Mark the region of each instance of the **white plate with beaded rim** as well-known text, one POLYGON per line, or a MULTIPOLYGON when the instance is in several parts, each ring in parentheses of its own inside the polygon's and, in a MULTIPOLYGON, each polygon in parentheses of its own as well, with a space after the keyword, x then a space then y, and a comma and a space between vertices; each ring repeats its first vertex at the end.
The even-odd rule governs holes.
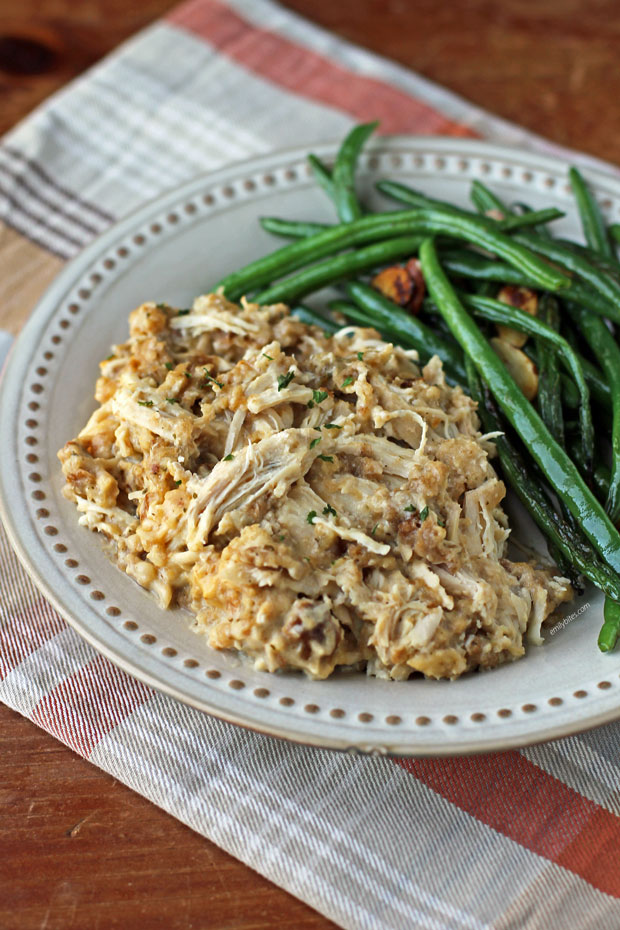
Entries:
MULTIPOLYGON (((602 656, 595 643, 602 616, 602 596, 592 588, 568 606, 543 647, 530 647, 522 660, 452 682, 415 678, 403 683, 372 679, 362 673, 342 672, 325 681, 309 681, 300 673, 269 674, 257 671, 235 655, 213 651, 190 627, 191 616, 184 610, 165 611, 105 556, 100 537, 78 526, 76 509, 61 496, 62 477, 55 452, 82 427, 95 404, 92 398, 98 362, 114 344, 126 339, 128 312, 147 299, 183 306, 228 272, 273 249, 275 241, 260 229, 256 218, 265 214, 333 222, 331 207, 309 174, 303 150, 267 155, 199 178, 135 211, 95 241, 59 275, 31 316, 6 365, 0 401, 0 500, 5 524, 17 553, 43 593, 87 641, 127 672, 180 700, 230 722, 303 743, 351 751, 434 756, 507 749, 570 734, 620 717, 620 653, 602 656)), ((456 203, 466 204, 472 179, 483 178, 505 199, 527 201, 532 207, 557 206, 568 213, 556 229, 579 239, 580 232, 563 162, 540 155, 469 140, 419 137, 392 137, 375 141, 361 159, 359 176, 364 195, 374 206, 389 205, 373 192, 373 182, 382 176, 400 180, 456 203)), ((586 173, 609 220, 620 221, 620 181, 591 170, 586 173)), ((515 535, 531 543, 537 532, 517 508, 510 508, 515 535)), ((315 150, 329 161, 338 146, 322 145, 315 150)))

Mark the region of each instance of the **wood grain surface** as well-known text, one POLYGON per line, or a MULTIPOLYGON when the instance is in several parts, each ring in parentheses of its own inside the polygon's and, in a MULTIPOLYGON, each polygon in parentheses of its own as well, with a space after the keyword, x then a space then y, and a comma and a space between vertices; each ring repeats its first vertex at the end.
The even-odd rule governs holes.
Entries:
MULTIPOLYGON (((334 925, 77 756, 20 716, 0 707, 0 930, 89 930, 95 928, 263 930, 272 927, 326 930, 334 925)), ((431 0, 289 0, 285 5, 337 33, 412 68, 478 104, 559 142, 620 163, 620 18, 615 0, 456 0, 444 4, 431 0)), ((0 8, 0 132, 6 131, 47 96, 102 57, 118 43, 175 5, 169 0, 2 0, 0 8)))
POLYGON ((275 927, 305 930, 324 930, 334 925, 194 832, 57 742, 30 722, 0 704, 0 929, 5 930, 198 930, 270 930, 275 927))

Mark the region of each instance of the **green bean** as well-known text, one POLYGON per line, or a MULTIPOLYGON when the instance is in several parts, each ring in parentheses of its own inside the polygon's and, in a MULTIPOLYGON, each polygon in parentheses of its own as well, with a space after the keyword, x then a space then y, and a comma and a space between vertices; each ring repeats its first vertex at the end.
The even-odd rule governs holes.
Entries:
POLYGON ((399 345, 406 349, 415 348, 411 339, 402 336, 392 330, 387 324, 383 324, 370 318, 368 314, 357 306, 347 301, 341 300, 329 301, 329 306, 331 310, 342 313, 346 318, 356 325, 365 328, 375 329, 385 340, 390 342, 398 340, 399 345))
POLYGON ((569 171, 569 178, 580 216, 585 238, 590 248, 606 258, 613 259, 614 255, 599 206, 579 170, 575 167, 571 167, 569 171))
POLYGON ((393 336, 399 339, 406 339, 419 353, 423 362, 427 361, 436 354, 445 366, 463 381, 465 374, 460 351, 455 343, 435 332, 418 318, 405 311, 390 300, 372 288, 360 282, 350 282, 345 288, 347 295, 359 308, 367 313, 374 326, 387 328, 393 336))
POLYGON ((310 263, 353 246, 381 240, 412 232, 412 220, 420 219, 420 211, 404 211, 388 214, 380 214, 365 217, 353 223, 330 227, 321 233, 288 244, 232 273, 221 280, 216 287, 221 287, 230 299, 236 299, 251 290, 269 283, 310 263))
POLYGON ((487 433, 502 432, 493 440, 506 479, 553 549, 557 549, 575 568, 607 594, 620 600, 620 577, 596 556, 581 534, 563 520, 555 511, 538 478, 532 476, 532 471, 525 463, 520 452, 511 441, 506 431, 505 425, 500 419, 487 384, 479 376, 474 363, 467 355, 465 360, 468 376, 469 393, 478 404, 478 414, 487 433))
MULTIPOLYGON (((475 215, 471 211, 428 196, 424 194, 398 182, 383 180, 376 183, 377 189, 382 193, 402 203, 415 207, 429 209, 449 210, 457 215, 471 217, 475 215)), ((478 218, 487 221, 489 228, 496 228, 506 232, 515 229, 547 223, 565 216, 564 212, 556 208, 546 208, 538 211, 511 216, 504 206, 504 211, 508 214, 501 221, 483 215, 478 218)))
POLYGON ((620 604, 607 595, 604 604, 604 622, 598 637, 598 645, 600 650, 605 653, 613 650, 620 634, 620 604))
POLYGON ((585 259, 597 269, 606 274, 608 274, 620 281, 620 262, 614 258, 608 258, 596 252, 590 247, 559 236, 556 240, 557 243, 585 259))
MULTIPOLYGON (((319 223, 308 221, 295 221, 274 217, 263 217, 258 220, 262 227, 268 232, 285 237, 294 238, 304 238, 332 227, 328 224, 319 223)), ((555 208, 547 208, 536 212, 530 210, 523 214, 508 216, 504 221, 496 222, 500 229, 508 230, 525 226, 537 226, 565 216, 563 212, 555 208)), ((468 211, 462 210, 442 201, 435 201, 423 195, 416 194, 404 202, 424 208, 437 207, 443 210, 451 209, 456 213, 464 215, 473 215, 468 211)), ((395 182, 384 182, 389 185, 400 186, 395 182)))
MULTIPOLYGON (((518 268, 466 248, 455 248, 453 249, 441 250, 442 265, 449 271, 451 275, 484 281, 495 281, 502 284, 514 284, 519 286, 536 287, 532 279, 523 274, 518 268)), ((604 309, 607 310, 607 304, 603 304, 604 309)))
POLYGON ((470 199, 480 214, 484 214, 492 210, 500 212, 507 217, 511 212, 507 206, 491 191, 481 181, 473 180, 470 190, 470 199))
MULTIPOLYGON (((442 264, 451 275, 472 278, 476 280, 494 280, 503 284, 513 284, 537 289, 537 283, 516 267, 479 254, 470 250, 460 249, 442 252, 442 264)), ((564 296, 602 316, 620 321, 620 315, 610 303, 587 285, 573 279, 563 291, 564 296)))
POLYGON ((556 264, 576 274, 580 277, 609 302, 610 306, 607 315, 612 319, 620 322, 620 283, 611 276, 594 267, 591 263, 581 256, 560 245, 553 240, 544 239, 532 231, 518 231, 514 236, 514 240, 524 246, 532 249, 556 264))
POLYGON ((475 290, 473 291, 481 296, 496 298, 498 289, 496 282, 481 280, 483 281, 474 281, 470 282, 470 286, 475 290))
MULTIPOLYGON (((564 423, 561 398, 560 371, 557 359, 557 354, 549 344, 541 337, 537 337, 536 343, 539 357, 539 382, 537 399, 540 414, 543 421, 556 441, 563 446, 565 441, 564 432, 564 423)), ((556 300, 545 294, 539 301, 538 312, 538 318, 555 331, 559 331, 560 319, 559 308, 556 300)))
POLYGON ((375 185, 377 190, 389 198, 413 207, 426 208, 434 208, 445 209, 447 206, 456 212, 460 209, 444 201, 432 198, 425 194, 408 186, 398 182, 387 180, 379 180, 375 185))
MULTIPOLYGON (((530 206, 520 201, 517 201, 511 204, 511 213, 516 209, 520 210, 524 214, 531 214, 535 212, 530 206)), ((538 225, 534 227, 535 231, 546 238, 550 238, 552 233, 543 225, 538 225)))
POLYGON ((314 235, 331 227, 326 224, 310 222, 303 222, 274 217, 262 217, 258 220, 263 229, 270 233, 287 238, 302 239, 314 235))
POLYGON ((368 312, 353 303, 341 299, 328 302, 331 311, 341 313, 356 325, 365 328, 375 329, 386 341, 395 342, 407 349, 415 349, 414 340, 408 335, 404 335, 399 331, 397 326, 392 326, 387 322, 382 321, 370 316, 368 312))
POLYGON ((408 235, 382 241, 357 250, 343 253, 309 266, 277 282, 253 297, 254 301, 260 304, 268 304, 281 302, 290 303, 298 300, 326 286, 357 275, 362 272, 398 258, 411 255, 417 251, 421 240, 419 236, 408 235))
POLYGON ((605 507, 613 524, 620 522, 620 349, 602 320, 571 304, 567 304, 567 310, 578 325, 606 377, 610 387, 613 406, 613 415, 611 441, 612 451, 611 480, 605 507))
POLYGON ((307 160, 311 167, 315 179, 327 194, 332 201, 334 200, 334 187, 330 170, 327 167, 317 156, 311 153, 307 156, 307 160))
MULTIPOLYGON (((543 318, 532 316, 519 308, 512 307, 499 301, 477 295, 470 295, 459 293, 459 297, 476 315, 480 315, 489 321, 502 324, 535 337, 543 343, 544 347, 552 347, 558 353, 578 388, 580 399, 580 414, 581 436, 584 462, 589 463, 587 470, 588 476, 591 469, 594 441, 594 433, 590 405, 590 396, 583 369, 577 354, 568 342, 552 327, 547 324, 543 318)), ((541 350, 538 350, 538 368, 542 366, 541 350)), ((556 396, 559 402, 559 385, 556 384, 556 396)))
MULTIPOLYGON (((580 348, 583 344, 583 339, 578 337, 576 330, 572 325, 564 326, 563 334, 578 355, 594 400, 601 406, 605 415, 612 414, 613 410, 613 402, 610 387, 601 369, 580 353, 580 348)), ((608 423, 611 427, 611 418, 608 423)))
POLYGON ((458 299, 439 262, 433 241, 428 239, 421 244, 420 255, 422 269, 428 290, 465 354, 471 357, 506 417, 525 444, 559 499, 580 523, 585 534, 602 557, 616 572, 620 572, 620 536, 599 502, 587 486, 574 463, 552 437, 532 405, 525 399, 512 378, 458 299))
POLYGON ((499 228, 506 232, 531 226, 535 227, 546 224, 555 220, 563 218, 566 214, 562 211, 556 208, 546 208, 540 210, 511 216, 507 216, 502 220, 492 220, 499 228))
MULTIPOLYGON (((599 461, 595 466, 593 472, 593 486, 600 500, 605 501, 609 492, 610 475, 610 471, 608 467, 599 461)), ((584 470, 584 463, 581 456, 581 444, 575 443, 571 448, 571 453, 582 471, 584 470)))
POLYGON ((577 353, 581 364, 589 387, 591 391, 592 398, 604 408, 606 412, 612 411, 612 402, 611 391, 609 385, 605 380, 603 375, 599 369, 579 353, 577 353))
POLYGON ((297 305, 289 312, 301 321, 309 325, 317 326, 323 330, 326 334, 332 334, 342 327, 337 323, 316 310, 303 305, 297 305))
POLYGON ((364 319, 359 325, 372 327, 373 326, 367 322, 368 320, 367 314, 363 313, 357 306, 350 302, 343 299, 335 299, 328 302, 328 307, 331 312, 337 312, 347 316, 357 317, 360 320, 364 319))
POLYGON ((349 223, 361 217, 363 212, 355 190, 355 172, 359 155, 366 141, 378 126, 378 121, 355 126, 346 137, 338 151, 332 175, 334 200, 339 218, 342 223, 349 223))
MULTIPOLYGON (((578 408, 580 401, 579 394, 573 381, 563 372, 560 374, 560 380, 562 392, 562 399, 565 406, 572 410, 578 408)), ((538 367, 538 359, 536 363, 538 367)))
POLYGON ((563 289, 571 284, 569 278, 510 237, 492 227, 487 220, 479 217, 456 214, 448 210, 429 210, 413 209, 363 217, 350 223, 330 228, 313 236, 290 243, 221 279, 215 287, 223 289, 226 296, 233 300, 252 290, 270 282, 309 263, 354 245, 390 238, 404 234, 437 234, 465 240, 479 247, 493 252, 534 280, 539 286, 552 291, 563 289))

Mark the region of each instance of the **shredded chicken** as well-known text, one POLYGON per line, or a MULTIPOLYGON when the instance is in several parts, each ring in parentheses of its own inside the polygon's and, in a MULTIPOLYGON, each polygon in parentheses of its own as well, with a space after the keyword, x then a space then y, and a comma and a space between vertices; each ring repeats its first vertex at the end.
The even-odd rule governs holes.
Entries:
POLYGON ((146 303, 130 314, 130 339, 102 363, 96 390, 98 407, 80 434, 59 452, 66 480, 65 495, 76 503, 82 524, 107 536, 120 567, 167 605, 187 605, 212 648, 240 650, 262 670, 297 669, 323 679, 340 666, 356 666, 382 678, 405 679, 415 671, 434 678, 455 678, 471 669, 492 667, 523 656, 525 635, 540 643, 541 625, 559 603, 573 596, 568 581, 531 562, 511 562, 505 554, 509 529, 501 504, 506 490, 491 466, 492 442, 481 435, 473 401, 458 387, 447 386, 437 357, 420 372, 413 353, 383 342, 374 330, 347 327, 330 338, 290 316, 285 306, 234 305, 216 293, 199 297, 188 311, 146 303))

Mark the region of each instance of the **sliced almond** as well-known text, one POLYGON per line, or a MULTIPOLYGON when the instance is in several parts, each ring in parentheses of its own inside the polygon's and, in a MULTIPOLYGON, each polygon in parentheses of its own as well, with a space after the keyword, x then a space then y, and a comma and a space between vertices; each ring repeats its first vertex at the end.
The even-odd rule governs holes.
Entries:
POLYGON ((490 344, 505 366, 527 399, 531 401, 536 397, 538 390, 538 373, 535 365, 529 357, 519 348, 500 338, 491 338, 490 344))
MULTIPOLYGON (((497 298, 501 302, 524 311, 533 316, 537 316, 538 304, 538 296, 534 291, 528 288, 514 285, 506 285, 500 291, 497 298)), ((499 337, 503 340, 518 348, 524 346, 528 339, 528 335, 501 324, 496 326, 499 337)))
POLYGON ((386 297, 391 300, 399 306, 404 307, 408 306, 412 298, 414 291, 414 283, 410 275, 404 266, 392 266, 381 271, 373 278, 371 283, 373 287, 386 297))
POLYGON ((408 306, 416 315, 419 311, 426 293, 426 288, 420 261, 416 258, 410 258, 406 265, 406 269, 414 285, 412 297, 408 306))
POLYGON ((528 342, 528 334, 513 329, 507 326, 497 323, 496 328, 499 338, 517 348, 521 348, 528 342))
POLYGON ((386 297, 398 305, 411 311, 415 314, 419 313, 426 291, 425 284, 419 260, 411 257, 405 266, 395 265, 382 270, 371 281, 372 286, 386 297))

